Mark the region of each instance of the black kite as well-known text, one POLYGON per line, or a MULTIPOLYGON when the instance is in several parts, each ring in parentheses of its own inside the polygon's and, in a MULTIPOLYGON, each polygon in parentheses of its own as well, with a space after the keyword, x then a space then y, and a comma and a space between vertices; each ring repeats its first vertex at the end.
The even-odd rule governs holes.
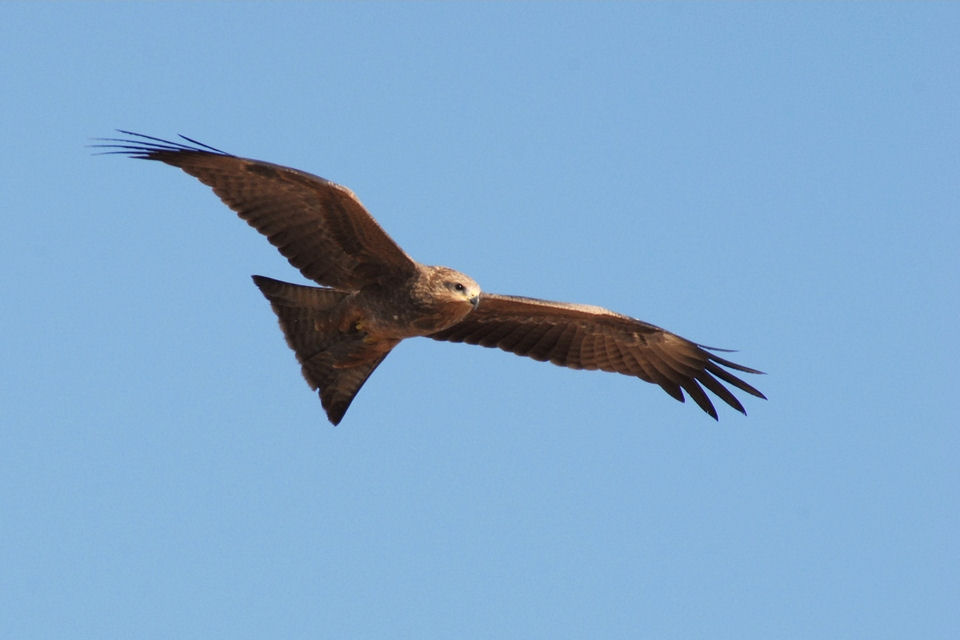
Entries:
POLYGON ((716 356, 710 349, 650 324, 599 307, 485 293, 472 278, 446 267, 422 265, 408 256, 381 228, 350 190, 317 176, 275 164, 237 157, 182 136, 188 145, 121 130, 133 138, 107 138, 101 146, 134 158, 157 160, 179 168, 211 187, 220 199, 267 238, 306 277, 324 288, 295 285, 260 276, 252 276, 279 318, 281 329, 300 363, 308 384, 318 392, 330 422, 337 425, 368 376, 401 340, 416 336, 499 348, 523 356, 576 369, 597 369, 634 376, 657 385, 683 403, 685 391, 707 413, 717 420, 717 413, 704 388, 744 415, 745 407, 721 381, 761 399, 763 394, 722 367, 748 373, 762 373, 716 356))

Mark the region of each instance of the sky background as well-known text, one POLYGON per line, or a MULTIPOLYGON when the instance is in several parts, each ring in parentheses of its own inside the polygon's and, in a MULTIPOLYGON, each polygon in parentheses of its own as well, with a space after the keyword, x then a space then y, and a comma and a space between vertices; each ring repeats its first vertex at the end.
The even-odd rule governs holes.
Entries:
POLYGON ((960 298, 960 5, 951 3, 629 4, 94 4, 2 3, 0 12, 3 133, 0 254, 0 636, 7 638, 960 638, 960 412, 957 407, 960 298), (769 372, 751 379, 770 399, 746 398, 747 418, 721 405, 719 423, 651 385, 623 376, 566 370, 493 350, 416 339, 400 345, 364 386, 339 428, 330 427, 250 274, 304 282, 276 251, 194 179, 163 165, 100 155, 84 146, 120 127, 166 138, 182 133, 236 154, 301 168, 349 186, 406 251, 424 263, 450 265, 473 276, 488 291, 597 304, 658 324, 698 342, 739 350, 734 360, 769 372))

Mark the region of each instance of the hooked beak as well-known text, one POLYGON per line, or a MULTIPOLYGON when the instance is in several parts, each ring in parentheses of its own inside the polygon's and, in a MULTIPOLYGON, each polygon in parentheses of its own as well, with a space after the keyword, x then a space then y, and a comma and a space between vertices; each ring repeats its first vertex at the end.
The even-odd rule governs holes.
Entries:
POLYGON ((472 305, 473 309, 476 310, 479 305, 480 301, 480 296, 478 295, 469 299, 469 301, 472 305))

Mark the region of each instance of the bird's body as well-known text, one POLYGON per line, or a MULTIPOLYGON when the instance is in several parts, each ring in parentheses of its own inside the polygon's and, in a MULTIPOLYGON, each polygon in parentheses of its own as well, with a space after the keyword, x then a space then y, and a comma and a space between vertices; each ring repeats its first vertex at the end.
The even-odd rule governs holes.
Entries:
POLYGON ((294 350, 307 381, 318 392, 331 423, 338 424, 365 380, 399 342, 412 336, 482 345, 577 369, 596 369, 632 375, 657 385, 682 402, 685 390, 706 413, 718 417, 704 387, 742 413, 744 407, 720 380, 754 396, 765 396, 722 366, 749 373, 761 373, 719 357, 706 348, 655 326, 599 307, 485 293, 473 279, 448 267, 422 265, 408 256, 383 230, 348 189, 311 174, 273 164, 233 156, 184 137, 189 145, 123 131, 137 139, 106 139, 111 152, 173 164, 207 184, 229 206, 271 241, 303 275, 324 287, 308 287, 254 275, 254 281, 270 302, 290 347, 294 350))
POLYGON ((339 422, 359 388, 373 370, 400 341, 408 338, 431 335, 456 324, 477 307, 480 289, 472 279, 449 268, 421 266, 412 276, 369 285, 355 292, 296 285, 254 275, 254 281, 271 303, 290 346, 296 353, 307 381, 320 395, 328 416, 335 424, 339 422))

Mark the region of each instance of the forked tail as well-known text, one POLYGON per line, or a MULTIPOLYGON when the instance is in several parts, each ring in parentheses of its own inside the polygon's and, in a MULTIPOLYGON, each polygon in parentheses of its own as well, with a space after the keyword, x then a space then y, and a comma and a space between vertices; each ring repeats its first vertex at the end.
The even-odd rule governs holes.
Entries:
POLYGON ((252 279, 271 304, 288 344, 294 351, 301 366, 304 377, 313 390, 317 390, 329 420, 335 425, 340 422, 354 397, 372 372, 388 354, 364 361, 349 358, 350 343, 357 339, 341 334, 334 319, 337 305, 349 294, 337 290, 297 285, 255 275, 252 279))

